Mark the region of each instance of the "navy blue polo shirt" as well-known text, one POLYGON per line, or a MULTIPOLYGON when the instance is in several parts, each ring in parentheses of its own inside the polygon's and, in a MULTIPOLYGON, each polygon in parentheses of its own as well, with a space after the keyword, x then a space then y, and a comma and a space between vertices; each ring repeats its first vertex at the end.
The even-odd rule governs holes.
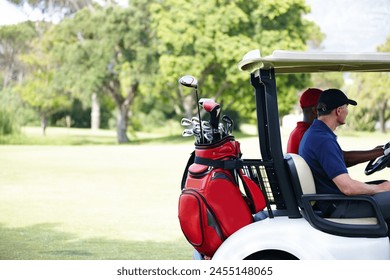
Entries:
POLYGON ((337 137, 329 127, 323 122, 315 119, 313 123, 304 135, 299 146, 299 153, 305 160, 311 169, 314 179, 317 193, 328 194, 341 194, 341 192, 332 180, 332 179, 341 174, 348 173, 343 156, 342 150, 337 141, 337 137))

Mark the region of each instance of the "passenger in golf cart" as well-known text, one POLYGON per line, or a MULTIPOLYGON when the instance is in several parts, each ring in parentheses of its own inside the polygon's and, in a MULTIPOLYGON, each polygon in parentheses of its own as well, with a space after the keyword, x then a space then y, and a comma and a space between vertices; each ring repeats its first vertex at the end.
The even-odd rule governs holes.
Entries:
POLYGON ((296 126, 290 134, 287 144, 287 153, 293 153, 298 154, 299 146, 301 140, 303 136, 306 131, 317 117, 317 109, 318 99, 323 90, 316 88, 307 88, 301 95, 299 101, 303 116, 302 120, 297 122, 296 126))
MULTIPOLYGON (((318 116, 317 110, 318 100, 322 91, 322 90, 315 88, 309 88, 301 94, 299 102, 302 110, 303 116, 302 121, 299 121, 294 129, 290 134, 287 144, 287 153, 293 153, 298 154, 300 142, 304 134, 313 122, 318 116)), ((390 150, 390 145, 388 148, 389 150, 384 149, 384 145, 381 145, 369 150, 349 151, 343 151, 343 156, 345 163, 347 167, 351 167, 355 165, 373 160, 383 155, 387 155, 390 150)))

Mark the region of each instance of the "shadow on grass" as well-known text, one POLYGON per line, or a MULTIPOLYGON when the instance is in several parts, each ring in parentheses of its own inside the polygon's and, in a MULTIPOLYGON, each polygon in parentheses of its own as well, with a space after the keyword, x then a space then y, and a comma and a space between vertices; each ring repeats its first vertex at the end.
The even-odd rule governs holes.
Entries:
POLYGON ((167 242, 141 241, 113 240, 102 238, 80 239, 76 235, 56 230, 57 224, 37 224, 32 226, 17 228, 10 228, 0 225, 0 259, 3 260, 182 260, 191 259, 192 255, 192 249, 184 239, 167 242))

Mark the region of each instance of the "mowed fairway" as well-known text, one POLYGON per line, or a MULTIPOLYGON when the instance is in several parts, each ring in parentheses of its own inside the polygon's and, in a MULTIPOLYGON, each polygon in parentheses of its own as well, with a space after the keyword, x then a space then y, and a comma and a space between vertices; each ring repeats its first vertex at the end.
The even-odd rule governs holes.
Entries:
MULTIPOLYGON (((181 233, 177 217, 177 205, 182 173, 193 146, 188 142, 181 144, 110 145, 90 146, 19 146, 5 145, 0 147, 0 259, 191 259, 192 249, 181 233)), ((349 136, 340 136, 340 143, 344 149, 368 149, 384 143, 389 140, 388 134, 368 134, 363 137, 349 136)), ((244 159, 258 157, 258 139, 253 137, 240 139, 244 159)), ((359 165, 351 169, 351 175, 360 180, 390 179, 390 173, 388 169, 368 177, 363 174, 365 165, 359 165)), ((282 134, 284 146, 288 132, 282 134)))
POLYGON ((48 259, 52 258, 111 259, 131 259, 191 258, 191 249, 182 236, 177 218, 177 203, 180 192, 181 175, 192 147, 188 145, 99 146, 0 146, 0 259, 48 259))

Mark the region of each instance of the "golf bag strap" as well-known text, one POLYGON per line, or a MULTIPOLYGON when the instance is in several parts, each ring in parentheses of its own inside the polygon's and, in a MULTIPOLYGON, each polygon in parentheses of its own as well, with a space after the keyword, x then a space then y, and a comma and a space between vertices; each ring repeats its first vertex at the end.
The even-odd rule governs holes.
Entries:
POLYGON ((194 162, 198 164, 215 167, 215 168, 219 168, 227 170, 239 169, 243 168, 243 164, 241 160, 236 159, 228 160, 214 160, 206 158, 199 157, 195 156, 195 158, 194 162))
POLYGON ((193 151, 190 156, 188 160, 187 164, 184 170, 183 176, 182 177, 181 186, 181 190, 185 189, 184 188, 187 177, 188 171, 189 166, 194 163, 195 153, 195 151, 193 151))
POLYGON ((257 211, 253 194, 243 177, 243 172, 241 168, 238 172, 237 172, 240 178, 245 191, 245 193, 250 202, 250 204, 248 205, 250 209, 253 214, 257 213, 257 211))

